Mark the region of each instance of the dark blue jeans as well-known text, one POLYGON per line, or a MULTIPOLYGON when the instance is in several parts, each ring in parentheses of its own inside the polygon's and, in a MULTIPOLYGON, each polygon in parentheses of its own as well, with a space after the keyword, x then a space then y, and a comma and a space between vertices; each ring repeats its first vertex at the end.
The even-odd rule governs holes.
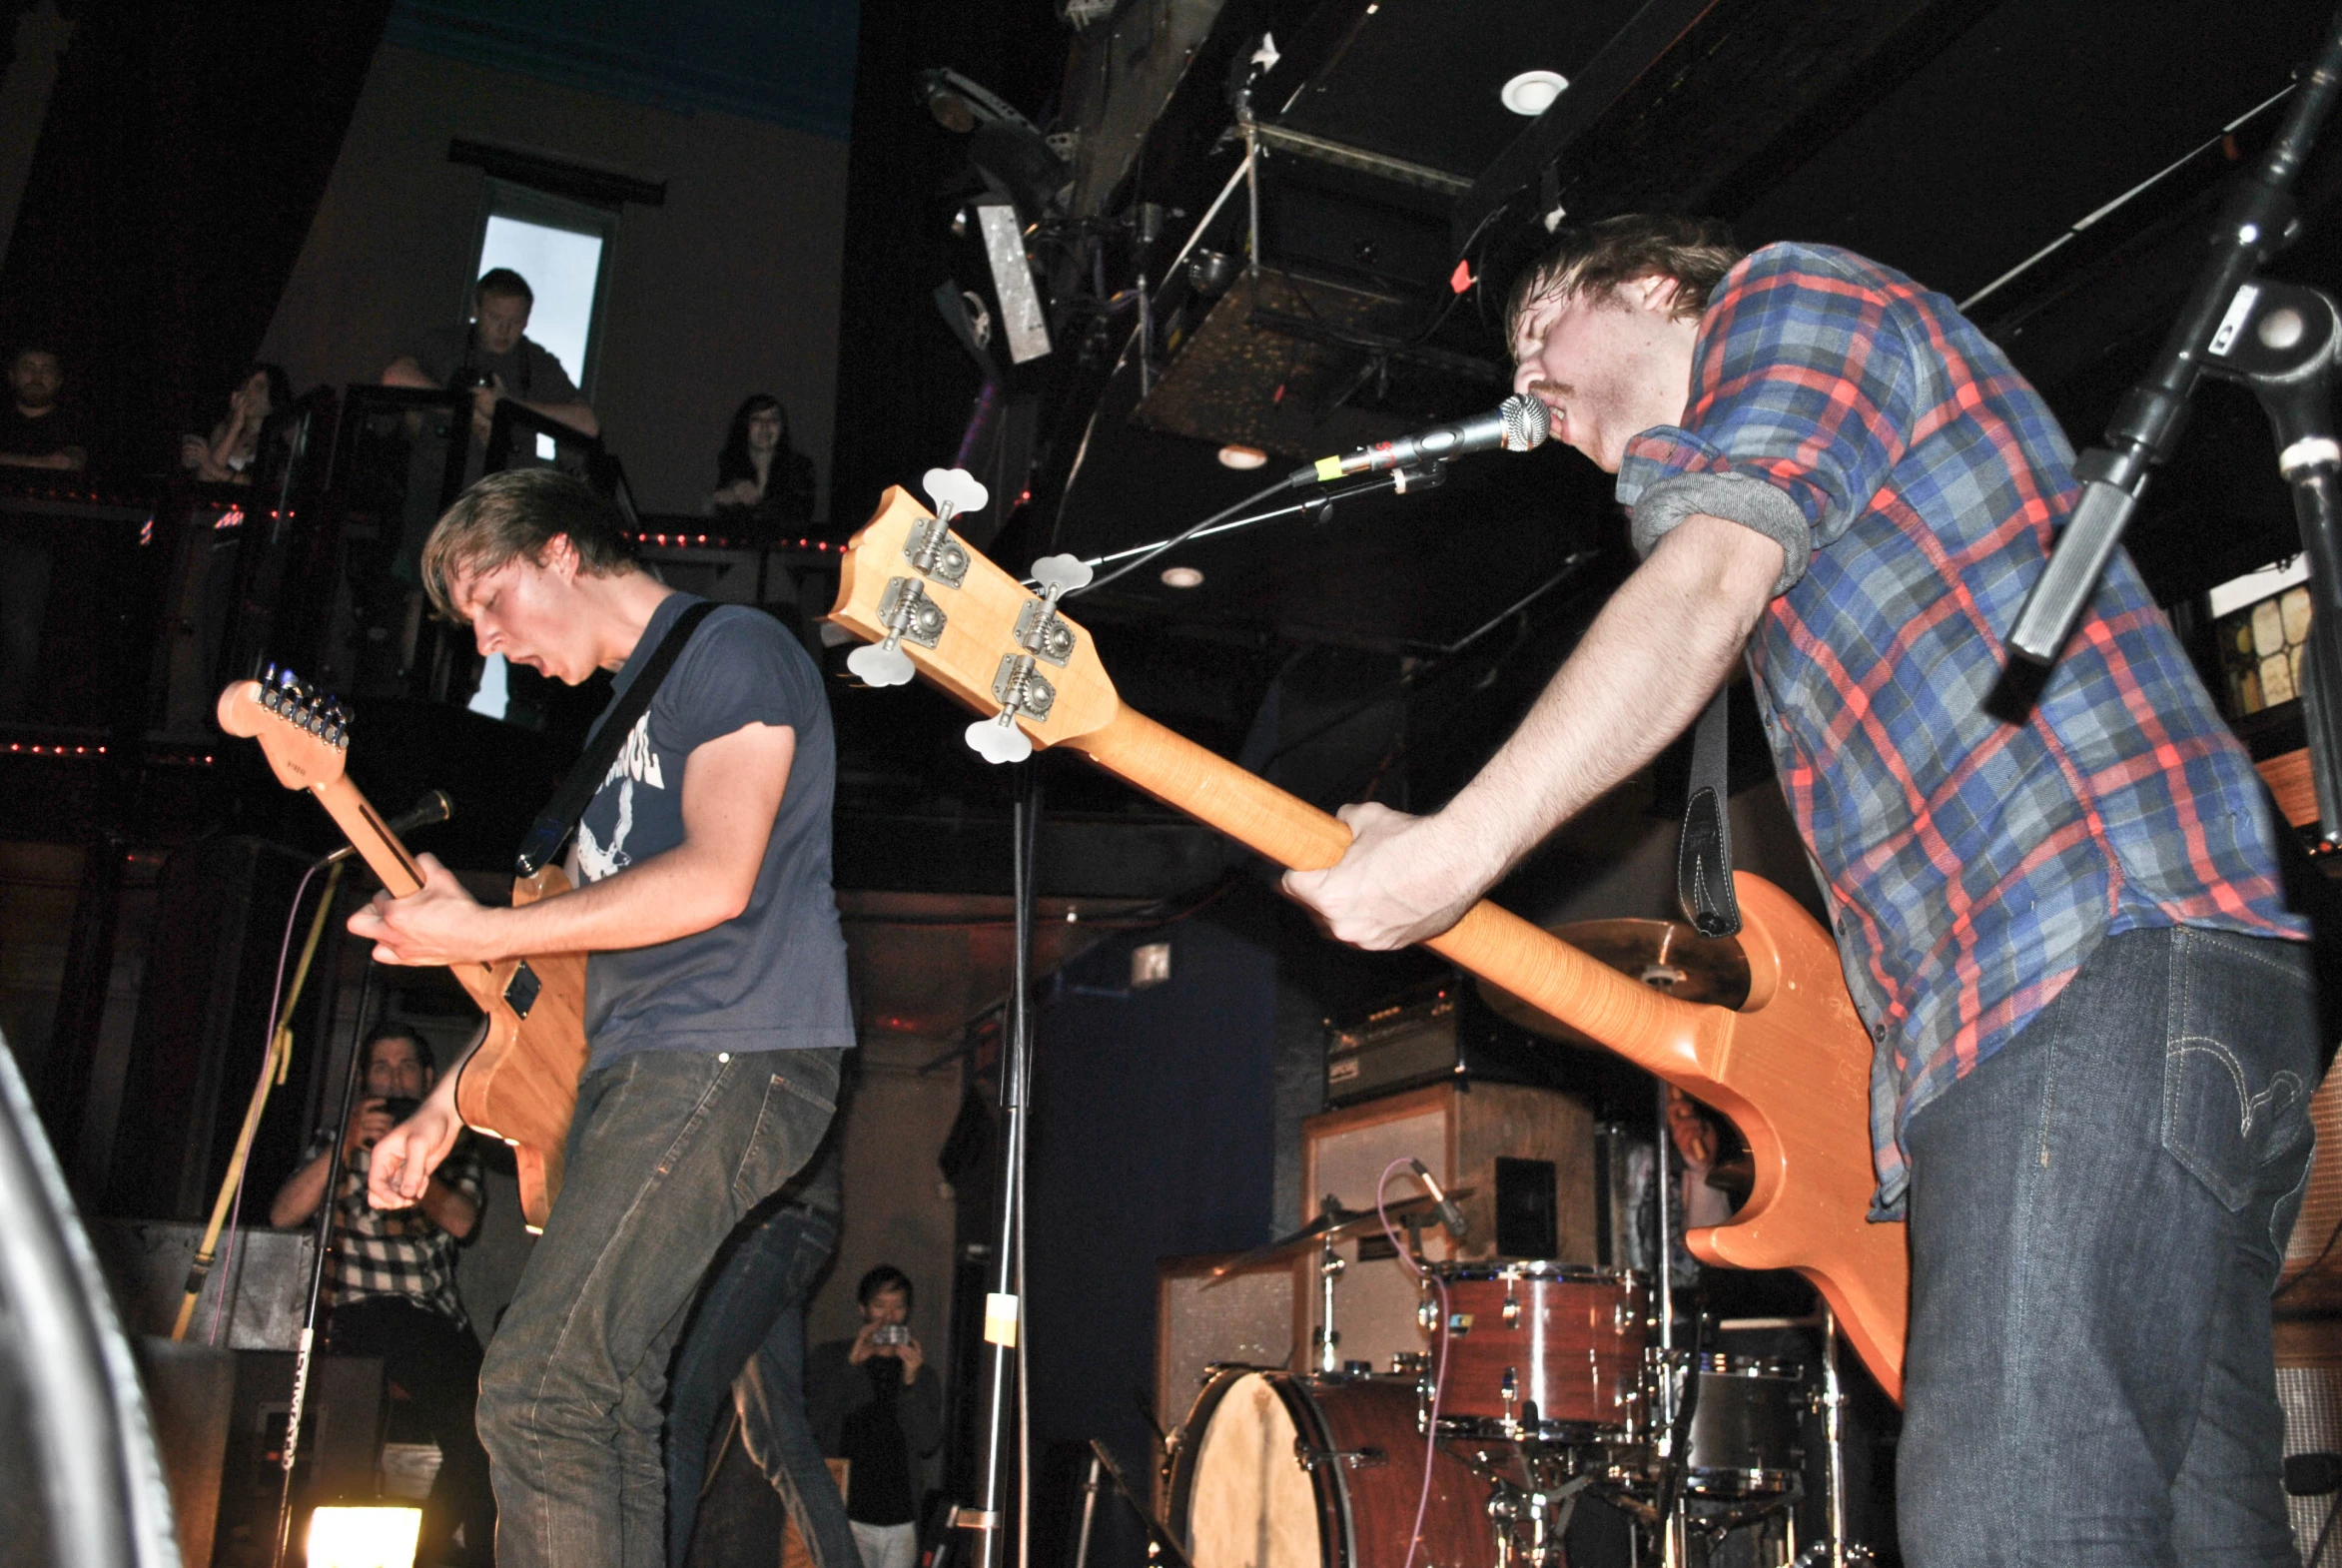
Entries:
POLYGON ((2064 1565, 2290 1565, 2296 1560, 2279 1483, 2283 1421, 2273 1386, 2270 1298, 2313 1145, 2306 1111, 2319 1063, 2306 951, 2301 945, 2183 928, 2132 932, 2106 939, 2059 998, 2013 1041, 1915 1117, 1909 1128, 1914 1291, 1898 1500, 1904 1556, 1912 1568, 2060 1568, 2064 1565))
MULTIPOLYGON (((803 1381, 805 1301, 836 1243, 839 1219, 833 1212, 792 1202, 778 1208, 743 1236, 709 1284, 679 1348, 670 1384, 667 1444, 669 1565, 681 1568, 691 1545, 710 1441, 738 1381, 743 1440, 749 1456, 780 1496, 819 1568, 861 1568, 841 1497, 806 1415, 803 1381)), ((701 1536, 699 1561, 722 1563, 740 1555, 725 1548, 734 1533, 712 1518, 701 1536)), ((772 1542, 764 1540, 760 1560, 770 1561, 772 1542)))
POLYGON ((641 1053, 586 1076, 580 1085, 561 1192, 486 1354, 478 1406, 479 1434, 490 1456, 498 1511, 497 1557, 502 1568, 581 1568, 595 1564, 664 1568, 665 1475, 660 1444, 667 1368, 683 1318, 712 1256, 746 1211, 771 1193, 813 1154, 834 1111, 840 1063, 836 1049, 741 1054, 641 1053))

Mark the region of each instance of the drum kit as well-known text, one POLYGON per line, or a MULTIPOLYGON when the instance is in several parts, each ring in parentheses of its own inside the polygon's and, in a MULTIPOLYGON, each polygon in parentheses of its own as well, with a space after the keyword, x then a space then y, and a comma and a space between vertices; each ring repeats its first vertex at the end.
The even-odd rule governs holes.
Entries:
MULTIPOLYGON (((1845 1544, 1841 1392, 1832 1317, 1727 1321, 1717 1328, 1818 1329, 1820 1377, 1794 1361, 1724 1353, 1705 1346, 1696 1313, 1679 1324, 1668 1272, 1539 1261, 1423 1260, 1419 1232, 1440 1194, 1385 1205, 1388 1217, 1408 1221, 1426 1347, 1385 1371, 1338 1358, 1334 1286, 1345 1265, 1333 1243, 1384 1223, 1375 1210, 1346 1211, 1329 1199, 1317 1220, 1228 1267, 1313 1246, 1319 1251, 1319 1321, 1307 1371, 1229 1364, 1211 1366, 1184 1422, 1170 1435, 1163 1470, 1164 1529, 1196 1568, 1567 1568, 1561 1538, 1580 1495, 1599 1496, 1635 1521, 1633 1560, 1680 1568, 1726 1564, 1842 1568, 1869 1555, 1845 1544), (1828 1531, 1819 1540, 1799 1541, 1796 1506, 1805 1492, 1807 1414, 1824 1417, 1828 1531)), ((1601 922, 1621 968, 1656 961, 1698 983, 1708 978, 1690 944, 1728 949, 1661 922, 1601 922)), ((1674 1234, 1662 1179, 1659 1236, 1674 1234)))

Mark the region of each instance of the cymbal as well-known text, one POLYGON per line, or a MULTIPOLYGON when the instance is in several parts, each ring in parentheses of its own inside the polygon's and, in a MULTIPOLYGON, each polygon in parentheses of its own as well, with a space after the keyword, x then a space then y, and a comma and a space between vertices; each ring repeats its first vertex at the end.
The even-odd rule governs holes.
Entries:
MULTIPOLYGON (((1737 940, 1705 938, 1683 922, 1622 918, 1569 923, 1546 928, 1554 935, 1607 966, 1685 1001, 1738 1007, 1748 996, 1750 975, 1746 956, 1737 940)), ((1482 996, 1497 1013, 1537 1034, 1574 1043, 1595 1044, 1576 1030, 1524 1000, 1483 980, 1478 984, 1482 996)))
MULTIPOLYGON (((1382 1222, 1374 1209, 1350 1210, 1329 1202, 1327 1209, 1303 1227, 1238 1256, 1214 1269, 1204 1288, 1221 1282, 1243 1268, 1295 1251, 1379 1231, 1382 1222)), ((1387 1202, 1383 1208, 1394 1223, 1412 1215, 1432 1211, 1437 1203, 1426 1193, 1387 1202)), ((1472 1195, 1474 1186, 1447 1187, 1446 1196, 1453 1201, 1472 1195)))

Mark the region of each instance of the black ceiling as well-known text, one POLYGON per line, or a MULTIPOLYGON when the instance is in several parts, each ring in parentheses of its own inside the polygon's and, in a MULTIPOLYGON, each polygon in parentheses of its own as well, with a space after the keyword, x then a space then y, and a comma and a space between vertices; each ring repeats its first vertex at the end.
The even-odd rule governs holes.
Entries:
MULTIPOLYGON (((1469 0, 1228 0, 1162 100, 1137 146, 1082 154, 1132 173, 1058 234, 1082 262, 1049 266, 1051 235, 1035 239, 1060 310, 1054 353, 1007 376, 1007 390, 1035 404, 1030 498, 989 547, 1009 567, 1056 548, 1097 555, 1168 535, 1236 501, 1289 463, 1241 474, 1220 466, 1214 435, 1148 428, 1128 292, 1142 263, 1164 309, 1149 377, 1179 374, 1179 351, 1204 333, 1213 307, 1166 266, 1238 163, 1227 83, 1267 30, 1282 54, 1253 97, 1271 128, 1361 154, 1339 165, 1274 142, 1267 166, 1266 273, 1372 294, 1384 301, 1359 329, 1286 310, 1291 363, 1346 356, 1355 374, 1278 377, 1274 352, 1228 398, 1343 396, 1305 409, 1333 451, 1344 432, 1475 412, 1496 400, 1505 358, 1498 318, 1508 274, 1546 238, 1538 217, 1556 200, 1578 221, 1653 206, 1725 216, 1751 246, 1784 237, 1850 246, 1964 300, 2175 161, 2179 168, 1978 304, 1973 313, 2035 379, 2083 446, 2152 348, 2194 272, 2220 181, 2260 148, 2276 116, 2263 113, 2222 144, 2222 128, 2282 90, 2318 40, 2322 9, 2154 0, 1675 0, 1524 6, 1469 0), (1571 91, 1534 126, 1495 103, 1496 87, 1531 66, 1569 76, 1571 91), (1172 209, 1162 240, 1142 251, 1117 224, 1143 199, 1172 209), (1478 286, 1451 295, 1444 273, 1460 256, 1478 286), (1444 225, 1449 245, 1427 266, 1420 247, 1444 225)), ((1181 548, 1203 585, 1172 590, 1150 568, 1076 604, 1133 703, 1232 754, 1267 728, 1282 736, 1270 773, 1325 801, 1370 789, 1428 804, 1502 736, 1627 563, 1607 479, 1574 453, 1553 449, 1460 460, 1441 489, 1345 501, 1328 521, 1290 517, 1181 548)), ((2256 410, 2230 390, 2208 389, 2177 468, 2158 483, 2132 543, 2163 597, 2176 600, 2289 548, 2290 514, 2256 410)), ((1113 80, 1146 78, 1148 37, 1129 6, 1115 24, 1075 39, 1062 100, 1097 105, 1113 80)), ((2304 183, 2310 232, 2280 270, 2312 283, 2342 283, 2342 238, 2328 209, 2335 158, 2317 159, 2304 183)), ((923 391, 936 436, 956 427, 977 377, 937 320, 923 391)), ((924 133, 931 178, 899 199, 895 224, 940 229, 958 199, 952 140, 924 133)), ((1196 238, 1205 249, 1243 250, 1241 194, 1196 238)), ((1135 120, 1128 105, 1096 116, 1099 137, 1135 120)), ((938 274, 968 258, 936 242, 938 274)), ((888 461, 904 465, 898 418, 888 461)))

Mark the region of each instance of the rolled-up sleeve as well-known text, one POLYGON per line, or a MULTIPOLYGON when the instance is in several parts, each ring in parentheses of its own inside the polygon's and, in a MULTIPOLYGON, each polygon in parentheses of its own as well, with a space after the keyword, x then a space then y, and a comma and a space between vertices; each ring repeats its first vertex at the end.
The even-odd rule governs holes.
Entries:
POLYGON ((1648 429, 1630 441, 1617 481, 1616 497, 1630 508, 1632 543, 1644 556, 1689 515, 1714 515, 1751 527, 1782 544, 1786 561, 1774 592, 1785 592, 1803 576, 1816 549, 1828 546, 1869 507, 1906 451, 1918 389, 1916 364, 1893 298, 1808 247, 1785 245, 1758 251, 1727 276, 1705 316, 1695 345, 1691 395, 1683 425, 1648 429))

